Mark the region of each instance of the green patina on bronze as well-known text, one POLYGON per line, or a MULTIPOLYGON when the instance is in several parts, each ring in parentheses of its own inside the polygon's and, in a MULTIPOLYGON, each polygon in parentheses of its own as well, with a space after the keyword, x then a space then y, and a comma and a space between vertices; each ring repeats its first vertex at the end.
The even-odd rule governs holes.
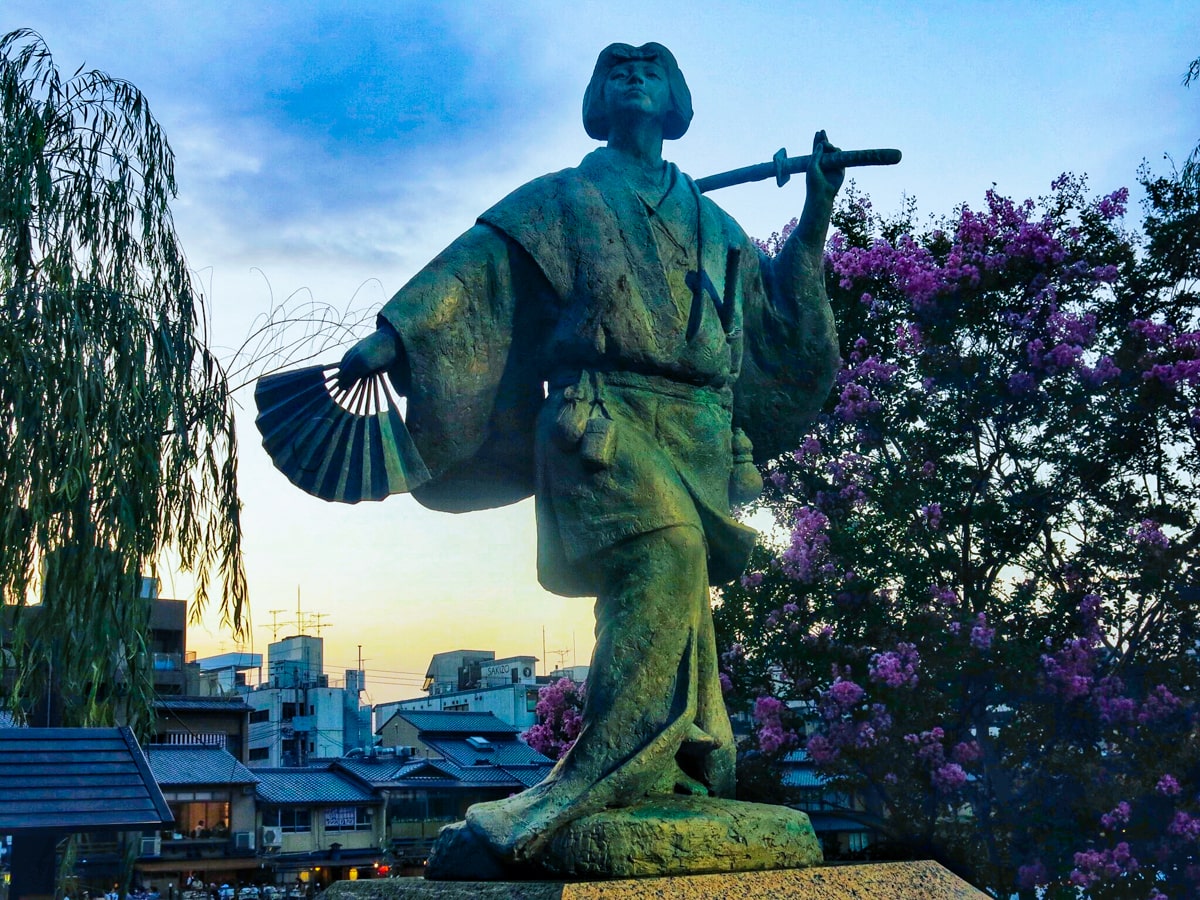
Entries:
POLYGON ((818 133, 800 225, 775 259, 761 254, 736 223, 661 155, 663 139, 682 136, 692 115, 688 89, 669 50, 652 43, 639 48, 616 44, 602 52, 584 102, 588 132, 608 142, 575 167, 535 180, 500 202, 396 294, 380 313, 380 329, 346 354, 340 376, 344 384, 387 369, 408 397, 408 428, 433 478, 413 493, 426 506, 462 512, 536 496, 539 580, 563 596, 596 596, 596 640, 581 736, 544 781, 514 798, 476 805, 440 842, 430 874, 440 878, 503 877, 524 873, 648 874, 724 870, 711 835, 724 834, 744 868, 810 864, 821 858, 805 816, 792 812, 785 826, 731 806, 735 749, 719 683, 708 590, 739 575, 756 535, 730 516, 731 496, 743 503, 762 487, 753 465, 795 446, 804 423, 824 400, 838 363, 836 336, 823 281, 822 252, 841 170, 823 171, 822 154, 837 151, 818 133), (679 838, 660 842, 657 862, 645 868, 648 827, 679 838))

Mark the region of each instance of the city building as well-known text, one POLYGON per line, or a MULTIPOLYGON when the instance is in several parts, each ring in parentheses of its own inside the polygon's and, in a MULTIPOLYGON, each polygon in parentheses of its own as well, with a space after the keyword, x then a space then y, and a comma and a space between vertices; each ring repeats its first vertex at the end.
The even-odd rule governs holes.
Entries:
POLYGON ((165 896, 169 885, 181 886, 188 877, 200 877, 206 882, 242 881, 260 865, 256 855, 256 776, 224 748, 203 745, 183 746, 151 745, 145 748, 149 766, 174 818, 174 824, 159 831, 142 831, 135 870, 143 888, 156 888, 165 896))
POLYGON ((435 654, 432 658, 424 682, 425 697, 379 704, 375 708, 376 731, 398 711, 461 711, 490 713, 523 732, 536 723, 536 707, 539 688, 561 677, 582 681, 586 679, 588 666, 576 666, 557 670, 549 676, 536 676, 537 657, 519 656, 496 659, 494 651, 457 650, 435 654))
POLYGON ((320 636, 293 635, 268 645, 266 682, 244 694, 250 708, 248 764, 255 767, 303 766, 313 760, 338 758, 354 749, 368 746, 371 742, 371 708, 359 702, 365 684, 365 674, 362 669, 346 670, 344 686, 331 685, 329 677, 324 671, 323 640, 320 636))
POLYGON ((266 769, 255 770, 261 841, 260 861, 273 872, 275 884, 311 883, 313 887, 327 886, 331 881, 360 877, 374 872, 381 857, 380 847, 385 843, 384 799, 372 786, 339 770, 334 763, 318 767, 266 769))

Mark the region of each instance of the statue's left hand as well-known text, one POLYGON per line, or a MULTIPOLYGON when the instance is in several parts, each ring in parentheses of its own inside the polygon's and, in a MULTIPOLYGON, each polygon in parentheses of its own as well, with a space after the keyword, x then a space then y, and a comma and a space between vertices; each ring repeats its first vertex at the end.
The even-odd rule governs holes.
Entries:
POLYGON ((821 164, 824 154, 839 151, 839 149, 828 141, 825 131, 821 130, 814 135, 812 156, 813 162, 806 172, 806 185, 808 193, 831 201, 844 182, 845 168, 824 169, 821 164))
POLYGON ((337 379, 339 387, 345 390, 352 386, 358 381, 371 375, 387 370, 396 364, 400 357, 399 347, 394 333, 389 329, 381 328, 360 341, 346 353, 340 364, 337 379))

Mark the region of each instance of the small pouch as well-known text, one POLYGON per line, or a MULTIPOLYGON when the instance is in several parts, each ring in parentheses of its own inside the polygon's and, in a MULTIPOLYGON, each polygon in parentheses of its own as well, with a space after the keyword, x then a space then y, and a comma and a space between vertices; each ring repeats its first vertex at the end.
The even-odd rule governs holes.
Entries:
POLYGON ((578 446, 585 432, 591 404, 582 399, 580 390, 576 385, 564 389, 563 402, 556 419, 555 440, 563 450, 571 450, 578 446))
POLYGON ((763 479, 753 460, 753 445, 743 430, 734 427, 731 440, 732 462, 728 493, 731 506, 740 506, 751 502, 759 497, 763 489, 763 479))
POLYGON ((616 443, 616 431, 613 420, 600 416, 594 416, 587 420, 580 445, 580 455, 584 465, 589 468, 596 470, 607 468, 611 465, 615 457, 616 443))

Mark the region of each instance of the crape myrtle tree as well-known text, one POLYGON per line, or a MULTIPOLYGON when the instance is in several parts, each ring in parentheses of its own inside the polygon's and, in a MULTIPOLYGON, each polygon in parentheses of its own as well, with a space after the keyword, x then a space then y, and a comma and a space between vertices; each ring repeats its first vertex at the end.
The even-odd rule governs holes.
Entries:
POLYGON ((582 728, 582 709, 587 686, 564 677, 556 680, 540 688, 535 711, 538 721, 521 735, 522 739, 535 750, 554 760, 559 759, 574 743, 582 728))
POLYGON ((741 582, 725 590, 716 612, 729 700, 756 716, 755 752, 768 757, 803 748, 835 789, 863 798, 868 820, 904 853, 935 856, 997 896, 1190 897, 1200 888, 1200 755, 1196 553, 1200 538, 1200 297, 1200 192, 1178 174, 1158 178, 1142 170, 1146 212, 1140 230, 1125 227, 1126 189, 1091 197, 1083 179, 1064 174, 1041 199, 1016 202, 990 190, 979 208, 964 205, 943 221, 919 226, 913 205, 884 218, 852 186, 838 210, 825 264, 845 363, 824 410, 796 451, 768 468, 765 499, 784 532, 774 547, 762 548, 741 582))
POLYGON ((222 368, 206 345, 201 304, 173 226, 169 203, 176 193, 172 153, 142 94, 130 84, 97 71, 60 72, 39 35, 23 29, 0 38, 0 380, 0 578, 5 621, 16 642, 5 656, 4 700, 20 716, 47 696, 53 706, 37 724, 109 725, 118 711, 143 733, 151 710, 146 604, 136 602, 138 572, 152 573, 164 552, 196 576, 197 610, 216 589, 224 618, 237 632, 242 624, 247 595, 241 553, 232 404, 222 368), (41 598, 39 614, 29 614, 26 603, 41 598))

